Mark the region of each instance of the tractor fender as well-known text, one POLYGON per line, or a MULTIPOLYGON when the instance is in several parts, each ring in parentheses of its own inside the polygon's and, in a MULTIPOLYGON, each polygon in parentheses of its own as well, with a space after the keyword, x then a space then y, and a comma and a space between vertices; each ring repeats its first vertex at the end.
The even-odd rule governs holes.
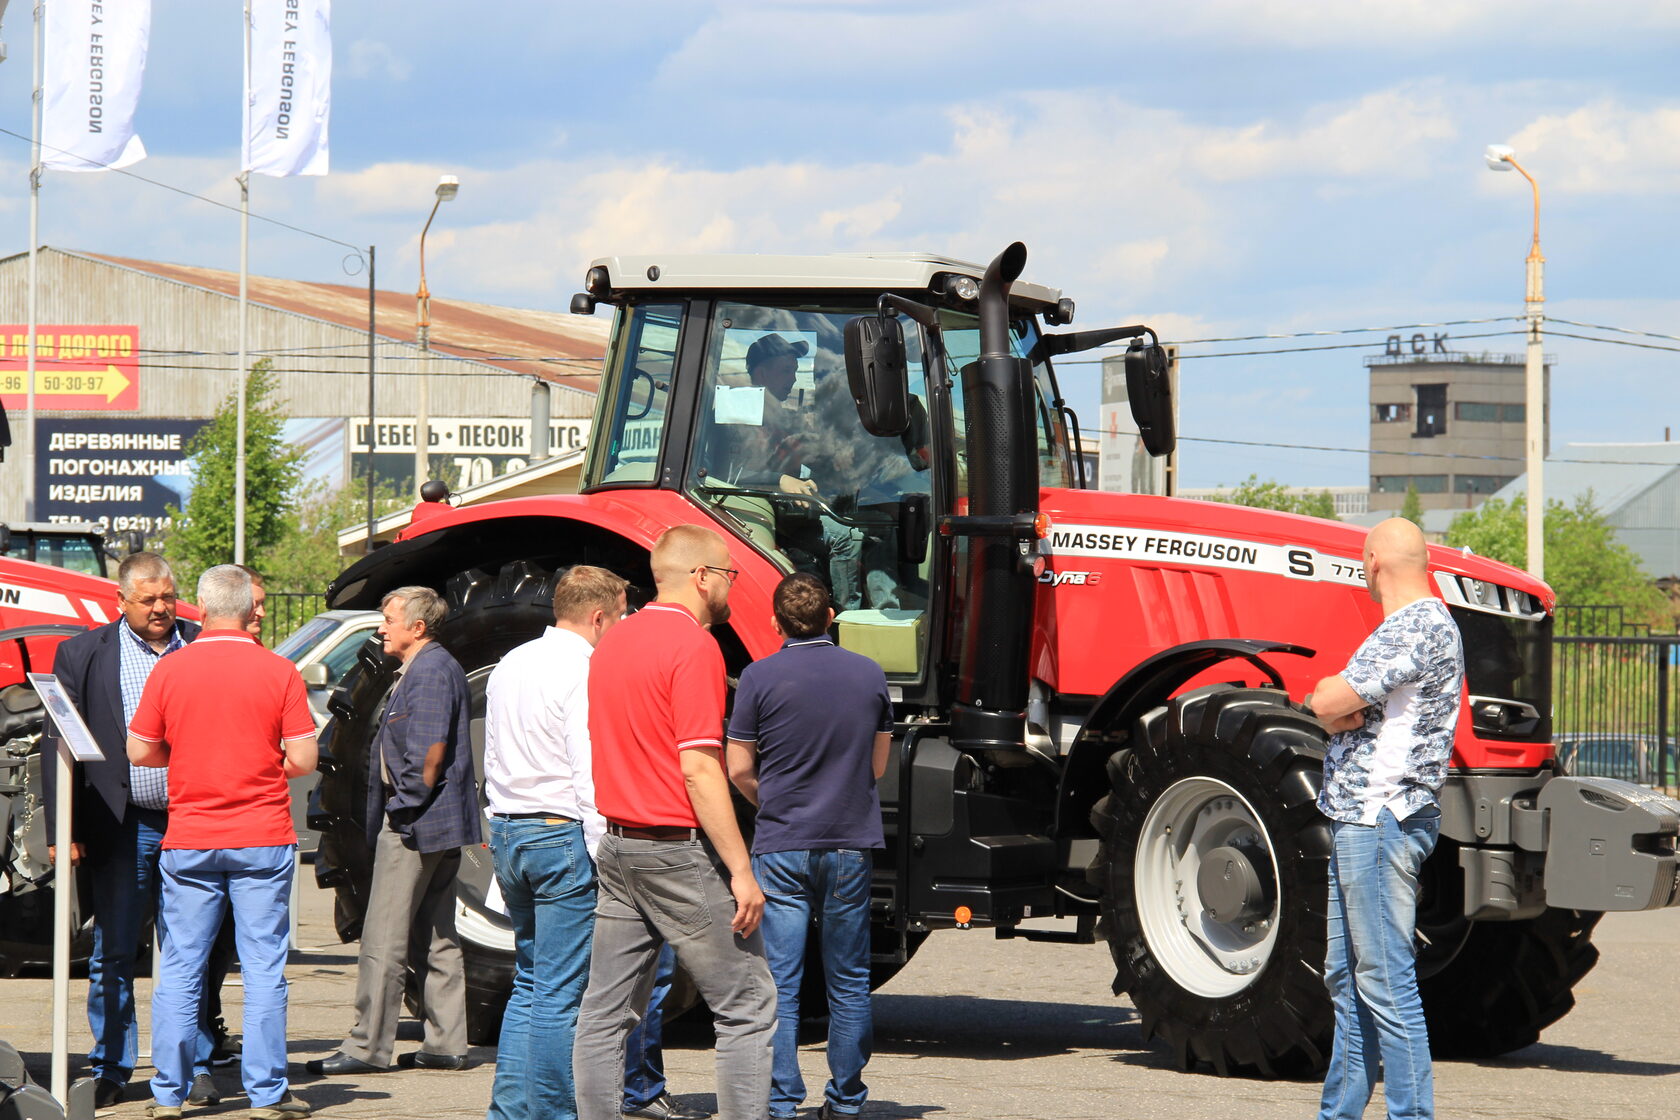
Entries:
POLYGON ((727 527, 686 498, 670 491, 647 489, 519 499, 448 510, 426 519, 418 531, 412 525, 398 540, 354 562, 328 588, 327 605, 334 609, 378 609, 384 593, 405 585, 430 586, 441 593, 455 574, 474 569, 494 574, 507 564, 528 559, 550 570, 575 563, 593 563, 618 570, 651 597, 653 587, 647 561, 656 540, 666 529, 681 524, 696 524, 719 532, 729 541, 734 565, 742 572, 731 593, 735 630, 752 657, 766 656, 780 645, 770 625, 772 594, 783 573, 727 527))
POLYGON ((1104 775, 1107 760, 1138 719, 1152 709, 1166 703, 1185 684, 1217 664, 1231 660, 1245 660, 1265 674, 1272 687, 1283 689, 1282 677, 1262 656, 1270 653, 1311 657, 1317 651, 1297 644, 1263 640, 1227 638, 1202 640, 1169 647, 1141 662, 1114 684, 1093 706, 1073 744, 1062 770, 1057 797, 1056 834, 1062 838, 1095 835, 1088 818, 1091 805, 1108 790, 1104 775))

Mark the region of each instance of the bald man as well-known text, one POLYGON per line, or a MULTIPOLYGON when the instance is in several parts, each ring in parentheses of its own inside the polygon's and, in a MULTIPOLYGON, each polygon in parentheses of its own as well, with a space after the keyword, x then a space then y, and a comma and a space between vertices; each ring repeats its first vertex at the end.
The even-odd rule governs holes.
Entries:
POLYGON ((1364 548, 1364 567, 1371 596, 1382 608, 1383 620, 1338 675, 1322 679, 1304 702, 1331 733, 1318 807, 1332 820, 1333 848, 1330 871, 1325 979, 1335 1007, 1335 1039, 1321 1101, 1320 1120, 1353 1120, 1362 1116, 1381 1072, 1390 1120, 1433 1120, 1432 1068, 1425 1022, 1417 986, 1413 938, 1421 867, 1436 845, 1440 823, 1439 796, 1452 748, 1465 674, 1458 626, 1429 583, 1427 546, 1421 531, 1411 521, 1393 517, 1370 530, 1364 548))
POLYGON ((768 1109, 776 999, 759 925, 765 901, 736 820, 722 759, 725 686, 723 657, 708 629, 729 619, 729 590, 736 577, 725 538, 710 529, 685 524, 665 531, 650 556, 657 599, 604 634, 592 655, 588 684, 589 726, 597 808, 608 824, 597 850, 598 891, 589 979, 581 1004, 573 1054, 578 1116, 588 1120, 619 1120, 626 1036, 647 1007, 661 945, 670 944, 715 1017, 718 1113, 730 1120, 762 1120, 768 1109))

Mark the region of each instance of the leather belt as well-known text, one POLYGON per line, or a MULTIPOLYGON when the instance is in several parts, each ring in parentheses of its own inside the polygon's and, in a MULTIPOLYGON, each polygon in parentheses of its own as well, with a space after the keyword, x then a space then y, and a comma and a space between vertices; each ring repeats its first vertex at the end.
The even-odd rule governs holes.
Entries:
POLYGON ((631 826, 609 821, 607 831, 613 835, 625 838, 659 841, 688 841, 699 839, 699 829, 674 826, 631 826))
POLYGON ((492 816, 498 819, 509 820, 547 820, 556 823, 577 823, 576 819, 557 813, 539 811, 537 812, 507 813, 493 813, 492 816))

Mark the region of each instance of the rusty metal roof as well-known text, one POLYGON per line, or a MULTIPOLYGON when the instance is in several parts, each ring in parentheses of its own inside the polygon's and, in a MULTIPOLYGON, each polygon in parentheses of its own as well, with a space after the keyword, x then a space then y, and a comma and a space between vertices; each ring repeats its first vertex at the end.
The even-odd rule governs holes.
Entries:
MULTIPOLYGON (((559 312, 504 307, 432 297, 430 349, 438 354, 487 364, 508 371, 537 377, 565 387, 595 393, 609 327, 605 320, 559 312)), ((367 287, 253 276, 247 281, 250 304, 289 312, 355 330, 368 329, 367 287)), ((237 298, 240 275, 228 271, 74 251, 59 251, 237 298)), ((379 290, 376 295, 376 333, 384 338, 413 344, 416 308, 414 294, 379 290)))

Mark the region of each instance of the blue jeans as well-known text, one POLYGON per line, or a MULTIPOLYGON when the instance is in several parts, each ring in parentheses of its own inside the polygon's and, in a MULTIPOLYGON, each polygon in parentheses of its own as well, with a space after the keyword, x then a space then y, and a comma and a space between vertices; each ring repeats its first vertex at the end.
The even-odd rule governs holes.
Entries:
POLYGON ((284 973, 289 933, 289 901, 296 847, 286 845, 231 849, 170 849, 161 854, 162 886, 158 923, 165 929, 153 997, 153 1096, 159 1104, 179 1106, 190 1087, 202 1030, 202 1004, 206 965, 227 908, 232 907, 244 988, 242 1082, 253 1108, 268 1107, 288 1093, 286 1036, 287 984, 284 973))
POLYGON ((661 947, 653 988, 643 1017, 629 1033, 626 1043, 625 1076, 622 1108, 624 1112, 636 1111, 646 1107, 666 1092, 667 1085, 663 1069, 662 1050, 663 1004, 671 989, 676 960, 672 947, 667 943, 661 947))
MULTIPOLYGON (((159 854, 167 819, 167 812, 129 805, 110 845, 89 868, 91 905, 95 920, 92 955, 89 961, 88 1020, 94 1043, 88 1058, 93 1076, 120 1084, 130 1082, 137 1059, 137 1031, 134 992, 136 957, 146 918, 155 913, 159 886, 159 854)), ((194 1057, 194 1073, 207 1072, 212 1040, 204 1030, 194 1057)), ((163 922, 156 922, 156 953, 162 953, 163 922)))
POLYGON ((1424 809, 1401 822, 1385 807, 1374 826, 1332 821, 1333 847, 1328 905, 1326 979, 1335 1011, 1334 1044, 1322 1096, 1320 1120, 1356 1120, 1364 1114, 1381 1070, 1390 1120, 1430 1120, 1433 1116, 1432 1068, 1426 1025, 1416 979, 1414 935, 1421 867, 1436 845, 1440 824, 1439 809, 1424 809))
POLYGON ((798 1060, 799 995, 805 963, 807 932, 814 917, 818 927, 830 1011, 827 1056, 831 1076, 825 1089, 825 1101, 840 1115, 857 1115, 868 1094, 860 1075, 872 1052, 872 1020, 870 998, 870 888, 872 860, 870 852, 848 849, 819 849, 770 853, 753 856, 754 873, 766 897, 763 921, 767 959, 777 988, 777 1012, 770 1103, 771 1117, 792 1117, 807 1095, 798 1060))
POLYGON ((490 822, 490 841, 497 880, 514 929, 516 954, 513 988, 501 1029, 492 1097, 489 1120, 571 1120, 577 1116, 572 1057, 578 1011, 587 981, 596 892, 596 876, 579 823, 493 817, 490 822))

